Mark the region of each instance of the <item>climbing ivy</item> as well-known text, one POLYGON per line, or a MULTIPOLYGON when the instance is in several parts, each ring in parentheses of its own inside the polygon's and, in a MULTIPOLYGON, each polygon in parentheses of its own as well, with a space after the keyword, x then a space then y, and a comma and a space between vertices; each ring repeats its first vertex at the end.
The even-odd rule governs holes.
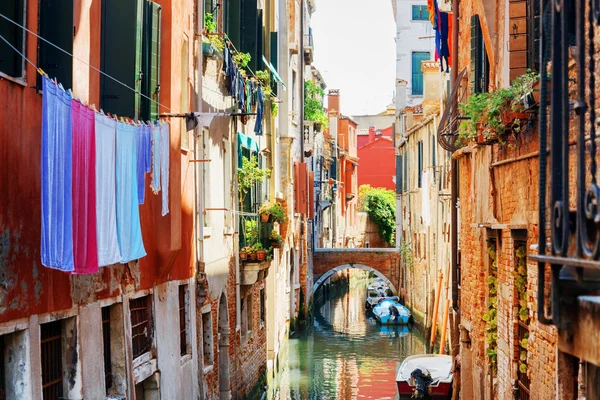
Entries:
POLYGON ((364 209, 368 214, 370 218, 379 228, 379 232, 384 240, 390 244, 394 244, 394 238, 396 218, 396 212, 395 195, 393 191, 382 188, 373 188, 364 195, 364 209))
MULTIPOLYGON (((516 270, 512 272, 515 280, 515 286, 517 290, 519 303, 519 318, 524 324, 528 324, 529 320, 529 314, 527 290, 527 265, 526 261, 527 253, 525 243, 520 243, 516 250, 516 270)), ((527 372, 528 339, 528 332, 519 344, 520 348, 519 361, 519 370, 522 374, 527 372)))
POLYGON ((492 239, 488 241, 488 245, 487 250, 491 263, 489 275, 486 280, 486 284, 488 285, 488 309, 481 319, 486 322, 485 337, 485 341, 488 346, 487 349, 487 354, 490 360, 493 371, 497 371, 497 341, 498 337, 497 328, 497 300, 498 286, 497 275, 496 246, 496 241, 492 239))
POLYGON ((410 246, 406 241, 402 241, 400 245, 400 250, 401 260, 403 261, 405 266, 412 272, 413 270, 413 256, 412 249, 410 246))

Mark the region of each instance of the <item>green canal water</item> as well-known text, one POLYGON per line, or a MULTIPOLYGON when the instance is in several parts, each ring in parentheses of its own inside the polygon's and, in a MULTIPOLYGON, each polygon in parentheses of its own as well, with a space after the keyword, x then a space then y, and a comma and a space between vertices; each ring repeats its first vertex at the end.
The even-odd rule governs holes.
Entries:
POLYGON ((346 293, 326 301, 315 308, 313 326, 305 331, 297 333, 291 338, 281 354, 278 375, 269 387, 267 398, 275 400, 376 399, 396 399, 395 373, 400 363, 406 356, 426 352, 422 333, 415 327, 386 327, 378 326, 373 318, 365 312, 366 286, 349 289, 346 293))

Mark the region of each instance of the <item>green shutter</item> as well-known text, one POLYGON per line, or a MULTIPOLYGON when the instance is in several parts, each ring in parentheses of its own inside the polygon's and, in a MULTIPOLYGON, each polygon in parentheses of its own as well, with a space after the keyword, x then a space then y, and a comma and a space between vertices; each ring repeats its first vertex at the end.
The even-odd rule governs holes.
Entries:
POLYGON ((141 98, 142 109, 140 115, 142 120, 157 119, 160 111, 157 102, 160 102, 160 46, 161 24, 161 6, 156 3, 147 1, 144 5, 144 18, 141 59, 142 79, 141 91, 143 95, 152 99, 153 101, 146 98, 141 98))
MULTIPOLYGON (((23 77, 23 59, 9 46, 2 40, 0 40, 0 71, 12 77, 23 77)), ((3 19, 0 22, 0 35, 4 38, 16 48, 24 53, 23 36, 23 31, 15 25, 3 19)), ((0 3, 0 13, 13 20, 24 25, 24 7, 23 0, 10 1, 2 0, 0 3)))
POLYGON ((241 48, 237 48, 242 52, 251 54, 251 60, 248 65, 253 71, 257 71, 257 67, 261 66, 258 61, 262 62, 261 59, 256 60, 257 48, 257 38, 258 34, 257 29, 258 12, 257 5, 257 0, 242 0, 242 16, 241 39, 241 48))
POLYGON ((238 49, 241 47, 240 31, 241 19, 241 7, 240 0, 227 0, 226 3, 225 32, 229 38, 238 49))
POLYGON ((264 52, 263 49, 264 47, 263 15, 263 9, 259 9, 257 12, 257 37, 256 56, 252 55, 252 58, 256 60, 254 72, 259 69, 263 69, 264 64, 262 60, 264 52))
POLYGON ((430 59, 430 52, 412 52, 412 95, 423 95, 423 73, 421 70, 421 62, 425 61, 430 59))
MULTIPOLYGON (((41 0, 39 12, 40 18, 39 24, 41 36, 59 47, 71 53, 73 48, 73 0, 41 0)), ((65 89, 72 88, 72 80, 73 62, 72 57, 41 40, 39 42, 39 55, 38 66, 44 70, 50 77, 54 77, 62 84, 65 89)), ((38 75, 38 87, 41 88, 41 75, 38 75)))
MULTIPOLYGON (((124 1, 120 0, 102 0, 101 42, 101 70, 116 79, 132 88, 136 86, 136 82, 139 72, 138 56, 139 52, 138 36, 138 28, 141 16, 141 3, 137 0, 124 1)), ((134 117, 136 112, 136 100, 134 92, 102 74, 100 78, 101 102, 101 108, 106 112, 126 117, 134 117)))
MULTIPOLYGON (((270 32, 270 62, 273 67, 277 72, 278 69, 278 32, 270 32)), ((273 92, 276 96, 278 93, 278 86, 276 81, 272 78, 271 87, 273 92)))

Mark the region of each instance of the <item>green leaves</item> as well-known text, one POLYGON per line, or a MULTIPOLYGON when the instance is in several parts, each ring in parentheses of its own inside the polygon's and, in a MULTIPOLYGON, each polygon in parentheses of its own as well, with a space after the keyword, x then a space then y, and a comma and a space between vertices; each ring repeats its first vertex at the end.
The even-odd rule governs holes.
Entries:
POLYGON ((249 159, 245 157, 242 157, 242 167, 238 169, 237 173, 240 193, 240 202, 243 203, 243 199, 250 189, 257 183, 269 178, 271 173, 270 169, 260 168, 256 157, 252 157, 249 159))
POLYGON ((370 218, 379 227, 379 232, 385 241, 393 245, 394 240, 396 213, 395 195, 393 191, 382 188, 371 188, 368 190, 363 192, 363 203, 364 211, 367 212, 370 218))
POLYGON ((248 64, 251 60, 251 55, 248 53, 235 53, 233 56, 233 60, 236 65, 241 68, 246 68, 248 64))
POLYGON ((304 84, 304 119, 310 121, 321 124, 324 128, 328 127, 328 118, 323 108, 322 99, 325 93, 322 88, 308 79, 304 84))

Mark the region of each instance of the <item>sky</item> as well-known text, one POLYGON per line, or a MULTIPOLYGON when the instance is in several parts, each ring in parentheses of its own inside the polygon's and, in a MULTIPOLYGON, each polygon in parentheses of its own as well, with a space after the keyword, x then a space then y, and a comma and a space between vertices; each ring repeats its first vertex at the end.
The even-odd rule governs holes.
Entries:
POLYGON ((391 0, 316 0, 316 12, 312 15, 311 23, 314 41, 314 64, 320 71, 327 85, 327 89, 340 89, 341 112, 345 115, 355 115, 376 114, 385 110, 387 105, 391 103, 395 86, 395 25, 391 0))

